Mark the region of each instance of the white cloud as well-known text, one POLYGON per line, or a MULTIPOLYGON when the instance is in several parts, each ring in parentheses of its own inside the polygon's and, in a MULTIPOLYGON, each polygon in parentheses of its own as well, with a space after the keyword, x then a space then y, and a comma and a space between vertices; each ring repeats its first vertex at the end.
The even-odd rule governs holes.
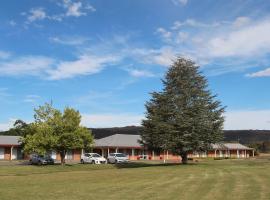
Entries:
POLYGON ((171 32, 168 31, 163 28, 161 28, 161 27, 157 29, 157 33, 159 33, 163 39, 167 40, 171 40, 170 39, 172 35, 171 32))
POLYGON ((146 70, 133 69, 129 69, 128 71, 131 76, 136 77, 152 77, 156 76, 151 72, 146 70))
MULTIPOLYGON (((69 17, 77 17, 86 16, 89 12, 93 12, 97 10, 94 7, 88 3, 84 3, 83 1, 63 0, 61 1, 56 1, 56 4, 64 9, 64 11, 59 13, 45 13, 44 8, 38 7, 40 8, 33 8, 28 12, 22 12, 21 15, 27 17, 26 24, 26 25, 36 21, 41 21, 45 19, 50 20, 61 22, 64 18, 69 17)), ((15 21, 10 21, 10 25, 16 25, 15 21)))
POLYGON ((42 20, 46 18, 46 13, 43 8, 32 8, 29 12, 29 14, 27 18, 28 20, 28 22, 33 22, 38 20, 42 20))
POLYGON ((186 42, 189 38, 189 34, 185 32, 181 32, 181 31, 177 34, 176 39, 176 41, 177 43, 181 43, 186 42))
POLYGON ((30 75, 37 76, 42 75, 42 72, 50 67, 51 67, 54 62, 54 60, 46 57, 40 56, 26 56, 22 57, 14 58, 12 60, 0 61, 0 76, 6 75, 11 76, 17 76, 30 75))
POLYGON ((94 56, 88 55, 81 55, 77 60, 73 61, 62 61, 59 63, 55 69, 49 70, 47 71, 49 75, 49 79, 53 80, 57 80, 61 79, 70 78, 80 75, 89 75, 97 73, 101 71, 106 66, 112 65, 116 63, 116 62, 120 60, 121 59, 115 56, 98 56, 92 55, 94 56))
POLYGON ((238 30, 226 33, 223 35, 219 35, 209 40, 207 46, 209 46, 208 50, 210 56, 214 57, 247 56, 252 56, 265 53, 270 51, 270 20, 266 20, 251 25, 238 30))
MULTIPOLYGON (((202 66, 208 74, 215 75, 239 71, 244 71, 248 69, 261 66, 261 63, 259 63, 262 59, 267 60, 269 59, 268 55, 270 52, 270 18, 264 18, 253 20, 247 17, 239 17, 231 21, 222 21, 205 23, 192 19, 188 19, 184 21, 175 21, 169 32, 165 27, 162 31, 163 33, 170 32, 170 40, 162 40, 163 42, 161 49, 165 48, 171 50, 175 55, 179 55, 192 59, 202 66)), ((158 49, 152 49, 152 51, 148 54, 152 56, 152 60, 156 60, 155 56, 158 49)), ((161 63, 168 65, 171 58, 161 63)), ((158 60, 164 58, 164 52, 160 55, 158 60)), ((168 52, 166 57, 174 57, 168 52)))
POLYGON ((249 77, 270 77, 270 68, 267 68, 267 69, 253 73, 249 74, 246 75, 249 77))
MULTIPOLYGON (((153 63, 156 64, 157 64, 169 67, 172 63, 173 61, 176 57, 176 52, 175 52, 170 48, 165 47, 161 49, 160 50, 156 55, 153 55, 152 60, 153 63)), ((149 57, 148 57, 149 59, 151 58, 149 57)))
POLYGON ((124 113, 120 113, 118 114, 92 114, 94 115, 86 114, 82 114, 82 125, 87 126, 85 127, 97 128, 116 127, 130 126, 133 125, 137 126, 141 124, 141 120, 145 117, 142 115, 132 114, 124 113))
POLYGON ((58 43, 60 44, 74 46, 78 45, 82 45, 86 43, 89 39, 84 37, 79 36, 75 36, 69 37, 71 36, 66 36, 64 37, 50 37, 49 40, 50 41, 54 43, 58 43))
POLYGON ((80 2, 75 2, 71 4, 68 6, 68 9, 66 15, 68 16, 72 16, 79 17, 87 14, 81 11, 82 3, 80 2))
POLYGON ((84 16, 87 15, 87 11, 93 12, 97 10, 93 7, 93 6, 89 4, 83 5, 83 3, 78 1, 79 2, 74 2, 71 0, 63 0, 63 2, 62 6, 67 10, 65 15, 69 17, 71 16, 76 17, 84 16))
POLYGON ((173 30, 177 30, 184 26, 198 28, 214 28, 219 26, 224 23, 226 22, 219 22, 207 23, 203 23, 194 19, 185 19, 187 20, 180 22, 182 21, 175 21, 172 27, 170 28, 173 30))
POLYGON ((165 46, 159 49, 148 49, 146 48, 142 49, 137 49, 135 48, 129 51, 131 57, 135 58, 138 62, 146 64, 155 64, 168 67, 169 66, 171 65, 173 60, 176 58, 176 52, 172 49, 174 48, 167 46, 165 46))
POLYGON ((188 2, 188 0, 172 0, 172 2, 176 5, 180 5, 178 4, 182 5, 186 5, 188 2))
POLYGON ((226 117, 225 122, 225 129, 228 130, 251 129, 262 129, 269 130, 270 128, 270 110, 255 110, 253 111, 231 111, 226 113, 225 116, 226 117))

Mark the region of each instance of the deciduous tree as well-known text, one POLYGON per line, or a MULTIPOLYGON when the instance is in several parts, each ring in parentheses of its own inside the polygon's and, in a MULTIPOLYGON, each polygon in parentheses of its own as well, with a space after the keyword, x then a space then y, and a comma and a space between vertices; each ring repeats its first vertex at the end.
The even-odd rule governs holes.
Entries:
POLYGON ((34 110, 35 112, 34 117, 35 121, 29 125, 30 133, 23 137, 22 141, 24 145, 24 149, 26 152, 44 154, 49 151, 55 151, 59 153, 61 158, 61 163, 64 164, 65 162, 65 157, 68 150, 81 149, 85 148, 88 149, 92 146, 93 142, 93 138, 91 132, 87 128, 80 125, 81 119, 80 112, 68 107, 64 109, 63 113, 59 110, 53 108, 51 104, 46 103, 46 104, 34 110))

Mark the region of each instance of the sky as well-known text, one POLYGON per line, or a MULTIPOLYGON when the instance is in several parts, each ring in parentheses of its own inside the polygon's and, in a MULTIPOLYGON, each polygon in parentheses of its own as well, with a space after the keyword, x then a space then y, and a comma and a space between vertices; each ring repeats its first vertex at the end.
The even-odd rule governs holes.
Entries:
POLYGON ((226 108, 224 129, 270 129, 270 1, 264 0, 113 0, 23 0, 2 0, 0 4, 0 130, 8 130, 17 118, 30 123, 33 119, 33 109, 47 102, 52 102, 55 107, 61 110, 68 106, 78 109, 82 115, 82 125, 89 127, 111 127, 133 125, 140 125, 145 113, 145 102, 151 98, 150 92, 162 90, 161 80, 174 59, 179 56, 194 60, 200 67, 201 72, 205 75, 209 82, 209 87, 226 108))

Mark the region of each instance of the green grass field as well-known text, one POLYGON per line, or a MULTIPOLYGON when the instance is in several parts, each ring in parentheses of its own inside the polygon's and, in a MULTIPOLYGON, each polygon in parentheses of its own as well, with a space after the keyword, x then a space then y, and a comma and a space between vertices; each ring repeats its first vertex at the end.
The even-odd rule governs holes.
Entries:
POLYGON ((216 161, 210 160, 201 161, 195 164, 183 165, 170 165, 142 163, 129 164, 121 166, 107 165, 98 166, 94 165, 83 165, 79 164, 66 166, 45 166, 41 167, 35 166, 0 166, 0 200, 17 200, 44 199, 49 200, 54 199, 69 200, 92 199, 175 199, 179 200, 214 199, 265 199, 270 200, 270 161, 267 157, 263 159, 243 160, 220 160, 216 161))

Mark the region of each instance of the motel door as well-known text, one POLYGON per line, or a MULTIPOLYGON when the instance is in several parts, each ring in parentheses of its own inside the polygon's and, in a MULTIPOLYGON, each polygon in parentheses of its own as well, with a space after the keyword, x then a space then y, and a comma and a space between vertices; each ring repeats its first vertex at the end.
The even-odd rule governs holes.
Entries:
POLYGON ((4 159, 4 148, 0 148, 0 159, 4 159))

